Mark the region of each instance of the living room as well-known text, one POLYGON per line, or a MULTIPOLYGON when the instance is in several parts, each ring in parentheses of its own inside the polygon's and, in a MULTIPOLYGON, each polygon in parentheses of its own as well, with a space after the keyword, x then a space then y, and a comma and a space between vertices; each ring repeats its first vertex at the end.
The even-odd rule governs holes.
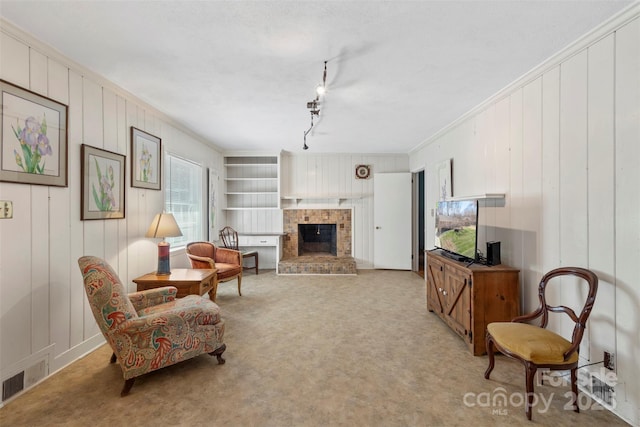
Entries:
MULTIPOLYGON (((373 199, 375 174, 424 171, 426 187, 426 246, 434 242, 432 207, 439 198, 438 164, 452 161, 453 197, 473 197, 491 193, 505 194, 503 205, 480 207, 484 241, 501 241, 503 263, 520 270, 521 311, 527 312, 537 307, 537 284, 544 273, 558 266, 576 265, 592 269, 599 277, 599 291, 579 356, 586 372, 600 373, 605 351, 615 354, 615 404, 605 408, 632 426, 640 424, 640 388, 638 384, 640 344, 637 330, 640 301, 639 273, 640 195, 637 190, 640 128, 640 5, 636 2, 599 25, 517 79, 505 82, 445 127, 423 135, 405 152, 316 152, 313 137, 308 140, 311 149, 302 152, 302 132, 308 121, 295 128, 299 151, 276 152, 282 164, 281 193, 338 194, 350 196, 343 201, 300 200, 297 207, 345 207, 353 210, 353 256, 364 277, 372 279, 377 274, 415 286, 415 279, 402 276, 410 273, 374 270, 374 214, 373 199), (356 165, 370 165, 372 177, 358 180, 353 173, 356 165)), ((53 186, 0 182, 0 200, 12 201, 12 219, 0 219, 0 378, 3 382, 24 370, 33 375, 27 387, 43 387, 66 368, 86 362, 98 348, 104 354, 104 341, 88 305, 76 260, 87 253, 106 259, 133 292, 132 280, 156 267, 157 241, 144 237, 155 214, 163 211, 165 192, 125 186, 126 214, 123 219, 90 221, 81 219, 81 144, 129 156, 131 151, 130 128, 134 127, 162 138, 164 152, 199 163, 203 170, 218 171, 219 180, 216 229, 225 225, 227 214, 222 196, 226 152, 146 101, 63 54, 8 19, 1 9, 0 79, 68 106, 68 186, 53 186)), ((260 232, 282 226, 282 210, 246 212, 238 225, 245 232, 260 232)), ((175 268, 190 266, 183 250, 172 251, 171 263, 175 268)), ((242 285, 258 289, 262 274, 248 275, 242 285)), ((0 411, 6 413, 21 395, 2 403, 0 411)), ((392 424, 421 425, 419 419, 388 422, 392 424)), ((239 302, 222 292, 229 309, 239 302)), ((525 421, 523 408, 515 408, 512 415, 525 421)), ((590 411, 574 414, 589 423, 590 411)), ((473 370, 468 376, 482 377, 482 370, 473 370)), ((524 378, 516 377, 513 382, 520 387, 524 378)), ((571 301, 575 296, 560 294, 571 301)), ((463 395, 453 397, 462 403, 463 395)))

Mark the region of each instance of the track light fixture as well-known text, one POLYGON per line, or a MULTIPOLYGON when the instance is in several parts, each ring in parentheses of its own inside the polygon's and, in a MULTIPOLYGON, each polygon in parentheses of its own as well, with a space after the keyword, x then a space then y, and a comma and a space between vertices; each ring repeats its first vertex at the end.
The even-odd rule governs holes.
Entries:
POLYGON ((307 108, 309 109, 311 118, 311 124, 309 129, 304 132, 304 139, 303 150, 307 150, 309 148, 306 142, 307 136, 314 126, 314 116, 319 118, 320 110, 320 97, 326 95, 326 87, 327 65, 327 61, 324 61, 324 69, 322 83, 316 87, 316 96, 314 100, 307 102, 307 108))

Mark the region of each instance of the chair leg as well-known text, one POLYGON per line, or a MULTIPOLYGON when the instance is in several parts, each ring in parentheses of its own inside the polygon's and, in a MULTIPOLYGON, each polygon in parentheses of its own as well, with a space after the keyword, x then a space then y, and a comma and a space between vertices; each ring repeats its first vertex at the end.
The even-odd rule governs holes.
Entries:
POLYGON ((575 369, 571 369, 571 379, 572 397, 573 401, 574 411, 579 413, 578 397, 577 378, 577 368, 573 368, 575 369))
POLYGON ((255 266, 256 274, 257 276, 259 271, 258 268, 258 255, 256 252, 255 259, 255 266))
POLYGON ((238 290, 239 296, 242 296, 241 291, 241 287, 242 275, 241 273, 238 277, 238 290))
POLYGON ((533 380, 535 376, 537 368, 533 365, 529 363, 525 364, 526 376, 526 395, 525 410, 528 421, 532 419, 532 415, 533 393, 533 380))
POLYGON ((211 300, 211 301, 216 302, 217 291, 218 283, 219 283, 217 279, 216 279, 213 285, 213 287, 209 292, 209 296, 211 300))
POLYGON ((110 363, 112 364, 116 362, 117 361, 117 357, 116 357, 115 353, 112 353, 112 355, 110 359, 110 363))
POLYGON ((135 378, 132 378, 125 380, 124 386, 121 392, 121 397, 128 395, 135 381, 135 378))
POLYGON ((490 374, 494 367, 495 361, 494 352, 494 348, 492 336, 487 331, 485 339, 486 348, 489 359, 489 365, 486 370, 484 375, 485 379, 490 379, 490 374))
POLYGON ((227 361, 225 361, 222 356, 223 353, 226 349, 226 344, 223 344, 222 346, 217 349, 214 352, 208 353, 212 356, 216 356, 217 358, 218 364, 223 364, 227 361))

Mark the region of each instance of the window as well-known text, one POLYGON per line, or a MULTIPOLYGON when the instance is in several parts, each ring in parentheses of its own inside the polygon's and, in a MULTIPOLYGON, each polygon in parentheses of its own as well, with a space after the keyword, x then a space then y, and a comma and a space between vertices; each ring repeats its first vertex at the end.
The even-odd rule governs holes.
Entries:
POLYGON ((184 236, 166 239, 173 246, 184 246, 190 242, 202 240, 203 219, 202 210, 202 198, 203 194, 202 179, 202 167, 197 164, 167 153, 165 168, 165 211, 173 214, 184 236))

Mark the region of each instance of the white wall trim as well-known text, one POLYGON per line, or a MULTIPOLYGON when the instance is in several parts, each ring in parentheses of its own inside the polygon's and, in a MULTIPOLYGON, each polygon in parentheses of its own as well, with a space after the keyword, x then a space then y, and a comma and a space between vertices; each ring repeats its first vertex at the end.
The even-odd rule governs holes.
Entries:
POLYGON ((95 335, 92 337, 85 340, 81 343, 74 347, 53 358, 51 368, 51 372, 48 378, 73 363, 79 360, 95 350, 106 342, 104 337, 101 333, 95 335))
POLYGON ((0 372, 0 378, 4 380, 36 363, 41 360, 46 359, 48 363, 49 370, 41 380, 24 389, 7 400, 0 403, 0 408, 22 395, 27 391, 37 386, 51 378, 55 374, 94 351, 106 342, 102 334, 97 334, 58 356, 52 358, 51 356, 54 351, 55 345, 54 343, 36 352, 8 367, 0 372))

